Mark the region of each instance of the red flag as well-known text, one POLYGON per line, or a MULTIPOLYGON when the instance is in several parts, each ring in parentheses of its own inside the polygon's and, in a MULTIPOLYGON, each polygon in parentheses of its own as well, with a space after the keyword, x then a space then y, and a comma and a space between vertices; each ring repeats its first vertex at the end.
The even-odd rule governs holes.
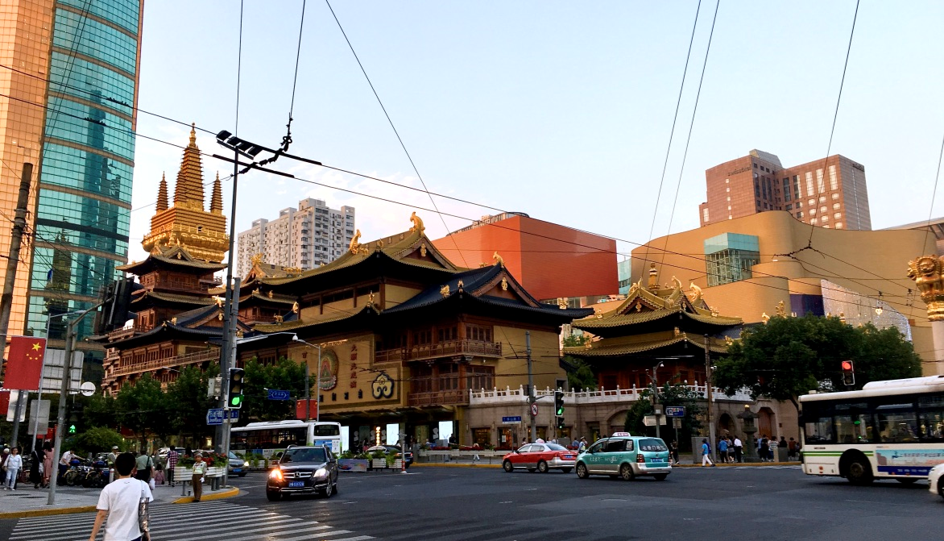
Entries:
POLYGON ((3 389, 35 391, 39 389, 46 342, 45 338, 39 338, 24 336, 14 336, 9 338, 9 353, 4 374, 3 389))
POLYGON ((307 413, 308 413, 310 407, 311 418, 315 418, 317 415, 318 404, 315 399, 311 399, 307 402, 311 405, 306 407, 306 402, 304 399, 296 400, 296 418, 300 420, 309 420, 307 413))

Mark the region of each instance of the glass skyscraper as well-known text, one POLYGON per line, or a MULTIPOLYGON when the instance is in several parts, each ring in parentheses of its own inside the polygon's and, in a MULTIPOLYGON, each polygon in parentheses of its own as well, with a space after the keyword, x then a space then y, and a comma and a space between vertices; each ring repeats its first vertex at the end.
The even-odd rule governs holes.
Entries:
MULTIPOLYGON (((117 277, 115 267, 127 262, 136 116, 142 0, 44 0, 12 2, 0 9, 0 44, 15 49, 29 44, 31 55, 0 54, 0 91, 7 88, 13 96, 20 87, 32 99, 15 105, 30 117, 21 117, 11 106, 0 110, 0 118, 20 129, 19 137, 8 128, 0 134, 4 174, 0 178, 0 209, 12 217, 7 192, 17 192, 21 163, 30 162, 35 165, 27 233, 31 235, 28 260, 21 255, 10 334, 46 335, 48 319, 50 347, 61 348, 65 326, 62 318, 48 316, 89 308, 97 302, 101 285, 117 277), (11 145, 23 149, 17 154, 10 151, 11 145)), ((79 339, 90 334, 93 321, 88 316, 79 329, 79 339)), ((79 348, 92 348, 80 342, 79 348)))

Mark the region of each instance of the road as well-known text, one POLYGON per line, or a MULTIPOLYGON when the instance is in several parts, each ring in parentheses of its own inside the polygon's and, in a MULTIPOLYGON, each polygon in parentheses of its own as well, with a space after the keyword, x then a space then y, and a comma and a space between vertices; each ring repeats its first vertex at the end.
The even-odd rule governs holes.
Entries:
MULTIPOLYGON (((338 493, 330 499, 307 497, 269 503, 264 496, 264 474, 256 473, 234 481, 244 492, 240 497, 224 501, 154 506, 155 538, 162 541, 192 539, 293 541, 314 540, 348 541, 433 539, 442 541, 575 539, 579 537, 601 541, 636 539, 727 539, 800 540, 941 539, 943 500, 930 494, 924 481, 908 486, 892 481, 879 482, 870 487, 854 487, 839 478, 815 478, 804 476, 797 467, 677 468, 665 482, 646 479, 627 482, 604 477, 580 480, 573 474, 506 473, 499 469, 415 467, 407 474, 389 473, 343 474, 338 493)), ((86 539, 93 514, 0 521, 0 537, 13 541, 86 539)))

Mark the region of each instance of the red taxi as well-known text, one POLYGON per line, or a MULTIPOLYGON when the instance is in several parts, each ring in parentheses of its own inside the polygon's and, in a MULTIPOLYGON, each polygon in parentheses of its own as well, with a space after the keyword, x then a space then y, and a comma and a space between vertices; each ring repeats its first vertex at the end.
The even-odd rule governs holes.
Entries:
POLYGON ((575 467, 577 452, 555 443, 538 442, 525 444, 518 449, 508 454, 503 457, 503 467, 506 472, 511 472, 515 469, 526 469, 531 472, 537 471, 545 473, 552 469, 560 469, 565 473, 569 473, 575 467))

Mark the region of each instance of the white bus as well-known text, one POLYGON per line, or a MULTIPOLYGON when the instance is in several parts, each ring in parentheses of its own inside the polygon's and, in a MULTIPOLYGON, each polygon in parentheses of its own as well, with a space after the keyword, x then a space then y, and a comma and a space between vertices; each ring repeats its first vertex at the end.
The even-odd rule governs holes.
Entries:
POLYGON ((241 453, 254 453, 261 454, 266 458, 270 458, 275 454, 283 451, 290 445, 302 446, 307 445, 327 445, 335 455, 342 453, 341 436, 341 425, 336 422, 323 422, 291 420, 269 422, 253 422, 241 427, 235 427, 231 429, 231 449, 241 453))
POLYGON ((944 462, 944 375, 906 379, 869 382, 861 391, 809 394, 800 397, 801 409, 803 471, 808 475, 828 475, 846 477, 852 484, 866 485, 877 479, 888 478, 909 484, 925 477, 933 466, 944 462))

